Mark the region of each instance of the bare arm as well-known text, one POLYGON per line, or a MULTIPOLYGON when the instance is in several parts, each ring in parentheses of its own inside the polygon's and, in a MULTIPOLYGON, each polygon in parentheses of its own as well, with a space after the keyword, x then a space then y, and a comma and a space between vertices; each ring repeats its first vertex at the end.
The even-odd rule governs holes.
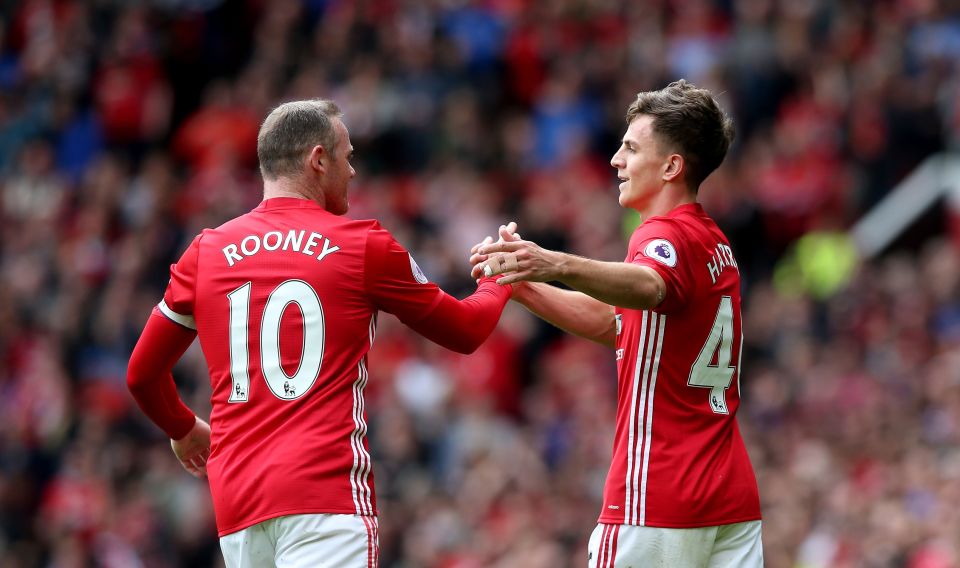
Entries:
MULTIPOLYGON (((650 268, 622 262, 611 262, 599 261, 562 253, 555 253, 560 255, 558 262, 556 280, 597 299, 602 302, 626 308, 637 309, 653 309, 662 302, 665 290, 665 283, 657 272, 650 268)), ((504 284, 509 282, 501 279, 497 282, 504 284)), ((519 274, 510 276, 521 278, 519 274)))
POLYGON ((516 239, 505 228, 501 228, 501 240, 495 243, 482 244, 471 259, 474 264, 474 276, 479 276, 488 267, 487 274, 506 274, 496 282, 504 284, 526 281, 531 282, 559 281, 604 303, 631 309, 653 309, 663 301, 666 289, 663 279, 652 269, 623 262, 604 262, 544 249, 532 242, 516 239))
POLYGON ((529 283, 514 284, 513 299, 542 319, 569 333, 585 338, 613 348, 616 341, 616 329, 614 307, 580 292, 565 290, 543 283, 529 283))

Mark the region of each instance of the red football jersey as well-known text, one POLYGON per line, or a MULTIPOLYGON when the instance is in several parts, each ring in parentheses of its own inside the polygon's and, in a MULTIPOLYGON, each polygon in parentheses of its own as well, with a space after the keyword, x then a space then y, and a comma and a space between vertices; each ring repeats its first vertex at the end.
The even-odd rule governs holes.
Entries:
POLYGON ((211 449, 207 470, 220 536, 276 516, 306 513, 377 514, 373 477, 366 433, 364 390, 367 383, 367 354, 374 341, 377 310, 392 313, 405 323, 414 325, 439 305, 445 294, 425 277, 407 251, 374 220, 359 221, 333 215, 309 200, 275 197, 262 202, 256 209, 215 229, 202 231, 171 270, 171 279, 158 310, 169 318, 197 331, 209 370, 212 388, 211 449))
POLYGON ((667 287, 665 300, 654 310, 617 309, 618 411, 612 463, 607 478, 600 522, 674 528, 711 526, 761 519, 756 479, 735 419, 740 402, 739 389, 740 358, 742 349, 740 275, 727 239, 698 203, 677 207, 668 214, 649 218, 631 235, 626 262, 651 267, 661 275, 667 287))

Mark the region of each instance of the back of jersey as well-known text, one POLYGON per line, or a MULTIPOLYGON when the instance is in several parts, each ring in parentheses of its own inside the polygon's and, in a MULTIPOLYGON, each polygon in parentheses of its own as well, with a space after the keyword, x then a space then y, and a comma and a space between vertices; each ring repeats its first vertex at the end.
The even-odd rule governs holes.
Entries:
POLYGON ((212 452, 207 467, 221 536, 277 515, 303 513, 339 513, 374 516, 376 508, 366 434, 364 391, 367 379, 366 355, 374 339, 376 309, 365 291, 365 250, 368 233, 377 226, 373 221, 354 221, 330 214, 312 202, 301 199, 278 198, 267 200, 253 211, 212 230, 206 230, 193 242, 197 249, 194 310, 198 334, 209 369, 212 388, 212 452))
POLYGON ((727 239, 697 203, 678 207, 666 215, 648 219, 632 236, 626 261, 652 268, 664 279, 668 294, 655 310, 616 309, 620 322, 617 339, 619 382, 617 436, 601 521, 676 528, 718 525, 760 519, 757 485, 735 417, 739 404, 740 353, 742 342, 739 271, 727 239))

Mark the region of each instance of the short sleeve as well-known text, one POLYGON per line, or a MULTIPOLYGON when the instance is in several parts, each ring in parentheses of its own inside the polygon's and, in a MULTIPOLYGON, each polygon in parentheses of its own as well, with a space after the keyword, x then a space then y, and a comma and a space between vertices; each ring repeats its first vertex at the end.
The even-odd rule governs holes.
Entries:
POLYGON ((364 271, 365 286, 373 304, 380 310, 396 315, 405 324, 413 324, 427 317, 443 298, 443 291, 434 283, 429 281, 409 252, 392 237, 389 232, 377 224, 368 233, 364 271))
POLYGON ((162 300, 157 306, 157 310, 169 319, 191 330, 197 330, 194 315, 194 303, 196 290, 199 250, 199 242, 202 235, 197 235, 176 264, 171 265, 170 272, 170 279, 162 300))
POLYGON ((640 226, 631 238, 630 251, 627 262, 648 267, 656 271, 665 282, 666 292, 664 300, 657 309, 666 312, 675 311, 681 308, 687 303, 692 292, 693 284, 688 268, 690 258, 684 258, 690 254, 685 247, 686 242, 682 237, 679 230, 670 223, 658 220, 646 223, 640 226))

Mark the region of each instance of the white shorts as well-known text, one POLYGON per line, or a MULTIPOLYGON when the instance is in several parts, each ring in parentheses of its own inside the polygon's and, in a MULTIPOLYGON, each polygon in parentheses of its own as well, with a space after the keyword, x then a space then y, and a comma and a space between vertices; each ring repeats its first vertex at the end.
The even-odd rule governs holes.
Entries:
POLYGON ((350 568, 377 568, 379 560, 378 527, 377 518, 342 514, 301 514, 273 518, 220 538, 220 544, 226 568, 262 568, 266 567, 289 568, 309 567, 350 568))
POLYGON ((733 524, 690 529, 646 527, 630 525, 599 524, 591 535, 588 546, 588 568, 763 568, 763 557, 761 535, 761 520, 733 524))

